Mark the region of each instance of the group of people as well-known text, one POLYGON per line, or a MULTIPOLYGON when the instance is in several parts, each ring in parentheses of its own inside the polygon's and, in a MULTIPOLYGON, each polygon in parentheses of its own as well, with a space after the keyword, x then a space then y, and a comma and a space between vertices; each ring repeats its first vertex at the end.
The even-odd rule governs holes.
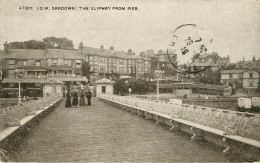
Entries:
POLYGON ((75 90, 75 91, 71 93, 69 92, 67 92, 66 96, 66 100, 65 107, 69 108, 70 107, 84 106, 86 105, 85 101, 85 97, 87 97, 87 105, 89 105, 90 107, 91 103, 92 94, 91 90, 87 90, 85 93, 82 89, 81 93, 79 93, 79 92, 75 90), (80 94, 80 99, 78 99, 79 95, 80 94))

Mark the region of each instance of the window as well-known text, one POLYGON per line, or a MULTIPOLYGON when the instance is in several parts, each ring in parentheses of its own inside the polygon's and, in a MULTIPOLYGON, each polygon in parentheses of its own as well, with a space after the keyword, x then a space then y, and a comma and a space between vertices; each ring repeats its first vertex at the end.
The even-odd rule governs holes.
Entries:
POLYGON ((15 64, 15 60, 9 60, 9 64, 15 64))
POLYGON ((94 56, 94 62, 98 62, 98 56, 94 56))
POLYGON ((105 72, 105 67, 100 67, 100 72, 105 72))
POLYGON ((64 65, 68 65, 68 60, 64 60, 64 65))
POLYGON ((102 93, 104 93, 105 95, 106 91, 106 86, 102 86, 102 93))
POLYGON ((92 66, 90 66, 90 71, 94 71, 94 67, 92 66))
POLYGON ((81 60, 76 60, 76 68, 81 68, 81 60))
POLYGON ((98 67, 96 66, 94 66, 94 72, 98 72, 98 67))
POLYGON ((8 74, 9 76, 10 78, 10 76, 13 77, 14 75, 14 70, 9 70, 8 74))
POLYGON ((93 62, 93 56, 90 56, 89 58, 90 62, 93 62))
POLYGON ((124 68, 122 67, 119 68, 119 72, 120 74, 124 73, 124 68))
POLYGON ((122 65, 124 64, 124 60, 122 59, 120 59, 119 64, 122 65))
POLYGON ((54 65, 58 64, 58 60, 56 59, 54 59, 52 60, 54 65))
POLYGON ((131 67, 128 68, 128 73, 131 73, 131 67))
POLYGON ((26 60, 23 61, 23 66, 27 66, 28 65, 28 61, 26 60))
POLYGON ((249 78, 253 78, 253 73, 249 73, 249 78))
POLYGON ((250 81, 249 84, 250 87, 253 87, 254 86, 254 82, 252 81, 250 81))
POLYGON ((105 63, 105 58, 100 57, 102 58, 100 58, 100 63, 105 63))
POLYGON ((128 60, 128 64, 131 64, 131 60, 128 60))
POLYGON ((57 92, 56 87, 57 86, 52 86, 52 93, 56 93, 57 92))
POLYGON ((230 75, 229 73, 229 79, 232 79, 233 78, 231 73, 230 75))
POLYGON ((205 59, 202 59, 203 64, 205 61, 205 59))
POLYGON ((112 71, 112 67, 109 67, 109 73, 113 72, 112 71))
POLYGON ((117 73, 117 67, 114 66, 112 71, 114 72, 112 73, 117 73))
POLYGON ((40 61, 36 61, 36 66, 41 66, 41 62, 40 61))

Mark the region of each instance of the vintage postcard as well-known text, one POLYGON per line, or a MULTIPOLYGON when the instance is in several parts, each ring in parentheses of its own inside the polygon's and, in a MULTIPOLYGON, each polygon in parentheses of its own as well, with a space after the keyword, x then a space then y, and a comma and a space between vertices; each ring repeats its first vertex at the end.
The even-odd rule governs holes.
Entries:
POLYGON ((260 161, 260 18, 260 0, 90 0, 0 0, 0 162, 169 162, 249 162, 260 161))

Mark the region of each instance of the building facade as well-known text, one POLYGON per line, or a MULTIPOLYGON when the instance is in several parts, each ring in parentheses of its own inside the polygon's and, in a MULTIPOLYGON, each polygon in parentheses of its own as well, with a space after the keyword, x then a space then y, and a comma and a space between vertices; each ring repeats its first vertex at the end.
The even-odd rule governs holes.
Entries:
POLYGON ((221 82, 224 84, 230 84, 235 87, 240 87, 246 89, 258 89, 259 85, 259 73, 258 71, 250 70, 223 70, 225 71, 221 71, 221 82))
MULTIPOLYGON (((74 82, 76 83, 87 82, 87 78, 81 76, 81 64, 84 59, 79 55, 77 50, 51 49, 42 50, 24 49, 9 49, 5 48, 3 57, 4 63, 4 68, 6 75, 2 82, 4 84, 6 89, 18 89, 18 82, 21 82, 22 90, 26 90, 30 92, 32 90, 38 90, 39 93, 43 94, 43 85, 46 84, 46 81, 52 81, 51 79, 58 80, 62 82, 74 82), (16 74, 17 70, 24 70, 20 77, 16 74)), ((53 89, 54 93, 59 88, 55 88, 55 83, 48 83, 54 86, 53 89)))
POLYGON ((223 70, 225 71, 221 71, 221 83, 226 84, 224 85, 228 85, 231 84, 232 86, 239 87, 243 87, 243 72, 245 72, 245 70, 223 70))
POLYGON ((257 89, 259 86, 259 72, 250 70, 246 70, 248 71, 243 72, 243 88, 250 89, 257 89))
POLYGON ((151 61, 150 57, 145 57, 137 56, 129 50, 128 52, 119 51, 115 51, 113 47, 108 48, 110 49, 105 49, 102 45, 98 48, 89 47, 85 46, 84 47, 82 43, 79 47, 79 52, 84 59, 89 63, 91 69, 90 70, 91 72, 90 77, 91 75, 91 80, 94 82, 104 77, 106 77, 112 80, 116 80, 122 77, 126 76, 130 76, 134 78, 141 79, 145 78, 145 74, 149 74, 150 73, 151 65, 151 61))
POLYGON ((230 62, 229 56, 225 57, 221 57, 215 52, 211 53, 213 54, 207 54, 197 55, 193 56, 192 61, 192 63, 188 66, 190 66, 192 71, 194 71, 194 69, 199 69, 197 70, 204 69, 206 67, 210 68, 212 71, 216 71, 218 70, 229 66, 230 62))

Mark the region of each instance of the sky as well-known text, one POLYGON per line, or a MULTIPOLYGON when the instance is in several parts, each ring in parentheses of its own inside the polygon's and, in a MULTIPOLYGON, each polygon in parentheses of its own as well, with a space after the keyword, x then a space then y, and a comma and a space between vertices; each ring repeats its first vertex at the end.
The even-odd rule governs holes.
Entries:
MULTIPOLYGON (((0 49, 3 49, 3 45, 5 41, 11 42, 16 41, 37 40, 41 40, 46 37, 66 37, 73 42, 76 49, 82 40, 84 46, 99 47, 102 45, 107 49, 112 46, 119 51, 131 49, 136 53, 152 49, 156 52, 161 49, 165 50, 172 47, 169 45, 173 38, 173 33, 176 28, 184 24, 194 24, 208 33, 213 40, 212 45, 208 47, 208 51, 216 51, 222 57, 229 55, 231 62, 236 62, 242 60, 244 55, 245 60, 252 60, 253 56, 260 60, 260 2, 251 0, 119 0, 109 0, 107 1, 99 0, 13 0, 0 0, 0 49), (69 11, 51 10, 52 7, 77 7, 77 10, 69 11), (137 7, 139 10, 112 10, 112 7, 137 7), (90 10, 90 7, 111 7, 111 10, 90 10), (23 6, 28 6, 33 8, 33 10, 28 10, 18 9, 23 6), (37 7, 49 7, 50 10, 37 10, 37 7), (89 7, 89 10, 80 10, 79 7, 89 7)), ((178 59, 180 63, 188 61, 180 55, 178 59)))

